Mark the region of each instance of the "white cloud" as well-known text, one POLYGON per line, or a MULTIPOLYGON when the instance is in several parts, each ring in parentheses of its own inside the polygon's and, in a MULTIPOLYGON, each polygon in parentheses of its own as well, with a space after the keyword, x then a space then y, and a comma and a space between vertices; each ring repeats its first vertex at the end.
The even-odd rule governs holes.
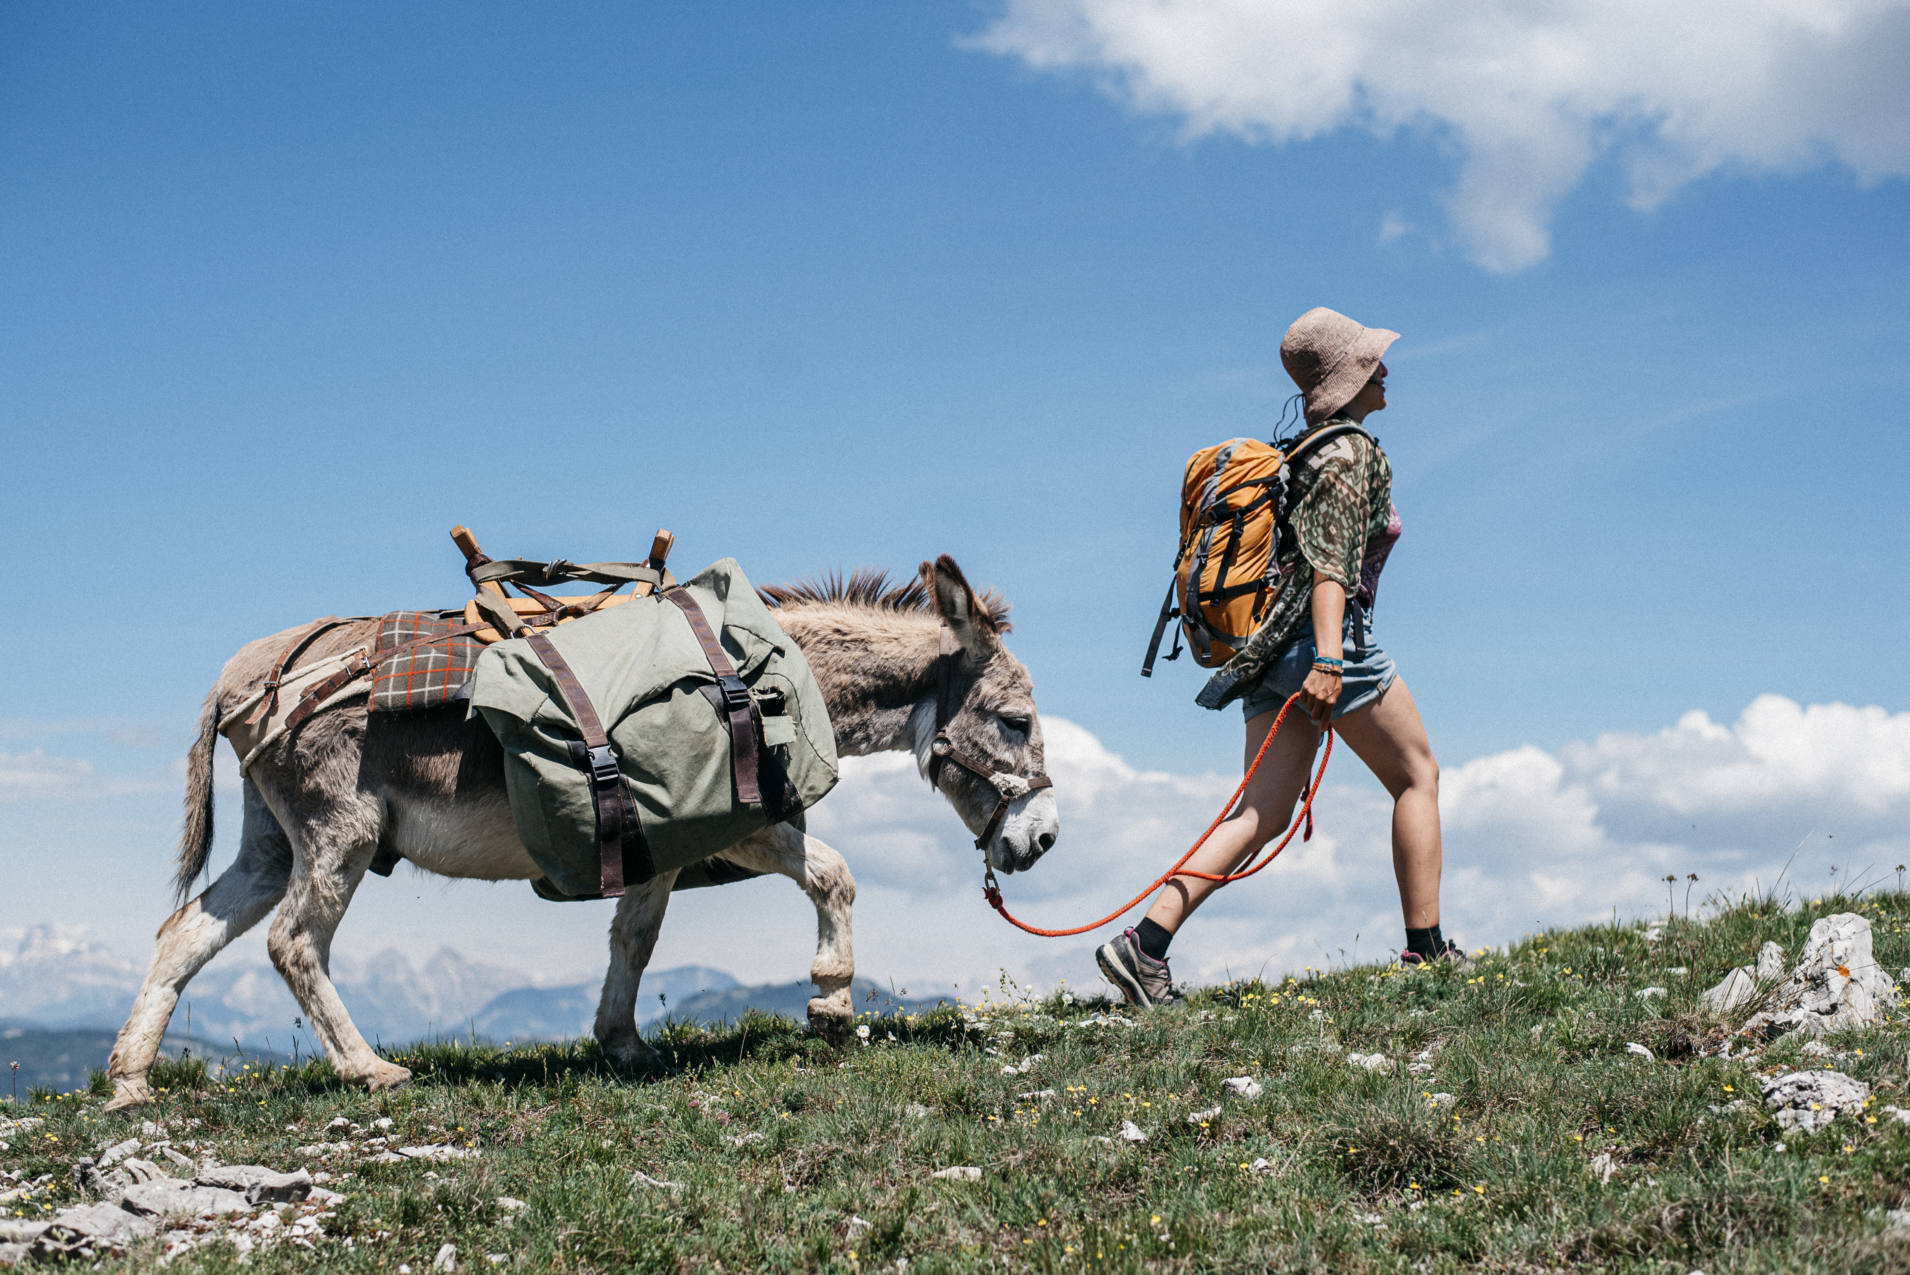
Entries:
MULTIPOLYGON (((1772 885, 1801 836, 1814 832, 1788 880, 1814 892, 1865 867, 1885 875, 1910 856, 1910 714, 1835 704, 1805 706, 1765 694, 1727 726, 1694 711, 1657 734, 1612 734, 1553 752, 1526 746, 1448 766, 1442 780, 1446 927, 1465 943, 1500 943, 1541 928, 1663 911, 1666 873, 1676 873, 1680 908, 1688 872, 1700 875, 1692 900, 1772 885)), ((859 953, 866 968, 939 983, 1003 966, 1017 973, 1092 982, 1091 945, 1107 933, 1060 941, 1027 938, 1007 928, 977 901, 980 865, 953 815, 903 759, 848 759, 840 789, 813 814, 811 829, 843 851, 863 888, 857 911, 859 953)), ((1399 941, 1400 920, 1389 852, 1390 803, 1348 752, 1332 760, 1311 843, 1295 842, 1274 867, 1213 897, 1175 947, 1179 974, 1204 979, 1351 957, 1379 959, 1399 941)), ((1133 766, 1076 723, 1047 718, 1048 760, 1062 814, 1061 840, 1031 872, 1003 879, 1012 910, 1037 926, 1080 924, 1121 903, 1175 859, 1226 801, 1238 777, 1145 771, 1133 766)))
POLYGON ((1409 129, 1430 131, 1459 154, 1459 175, 1444 200, 1468 257, 1491 271, 1518 271, 1549 255, 1551 214, 1600 156, 1615 156, 1629 179, 1632 206, 1647 210, 1698 178, 1720 171, 1793 173, 1827 163, 1841 164, 1866 183, 1910 174, 1910 4, 1896 0, 1692 0, 1670 6, 1645 0, 1567 0, 1541 5, 1502 0, 1458 6, 1421 0, 1347 0, 1330 6, 1295 0, 1007 0, 1001 15, 971 43, 1045 71, 1083 71, 1136 110, 1178 118, 1191 138, 1222 132, 1273 145, 1357 128, 1382 136, 1409 129))
POLYGON ((88 761, 48 756, 43 750, 38 749, 24 754, 0 753, 0 802, 59 795, 75 791, 93 775, 93 767, 88 761))

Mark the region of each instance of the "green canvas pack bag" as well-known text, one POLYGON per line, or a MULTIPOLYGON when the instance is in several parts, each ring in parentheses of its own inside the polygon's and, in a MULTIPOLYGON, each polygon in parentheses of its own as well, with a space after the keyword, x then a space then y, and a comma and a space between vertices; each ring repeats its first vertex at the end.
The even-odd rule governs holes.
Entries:
POLYGON ((735 560, 725 558, 682 585, 489 646, 477 660, 470 701, 502 744, 508 793, 517 832, 546 878, 532 884, 546 898, 609 898, 661 871, 689 868, 769 824, 797 817, 836 784, 837 754, 824 698, 799 647, 784 633, 735 560))

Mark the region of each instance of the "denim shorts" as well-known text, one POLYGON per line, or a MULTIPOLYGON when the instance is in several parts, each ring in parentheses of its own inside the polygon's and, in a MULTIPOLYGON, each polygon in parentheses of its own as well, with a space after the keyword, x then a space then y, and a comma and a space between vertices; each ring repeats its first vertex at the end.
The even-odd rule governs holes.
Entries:
MULTIPOLYGON (((1343 630, 1343 657, 1345 661, 1341 696, 1333 712, 1334 721, 1378 701, 1398 674, 1393 659, 1372 640, 1370 622, 1365 625, 1364 657, 1356 658, 1355 627, 1356 617, 1349 607, 1343 630)), ((1291 695, 1300 690, 1311 669, 1317 648, 1310 624, 1299 638, 1263 674, 1259 684, 1244 694, 1241 703, 1244 717, 1250 719, 1262 713, 1279 709, 1291 695)))

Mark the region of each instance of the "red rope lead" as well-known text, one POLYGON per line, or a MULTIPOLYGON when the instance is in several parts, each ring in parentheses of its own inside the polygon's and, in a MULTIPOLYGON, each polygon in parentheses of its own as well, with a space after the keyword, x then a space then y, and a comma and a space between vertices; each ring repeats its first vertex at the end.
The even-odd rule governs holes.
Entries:
MULTIPOLYGON (((1332 750, 1334 733, 1330 725, 1325 732, 1325 747, 1317 770, 1303 797, 1301 808, 1277 845, 1257 863, 1231 874, 1213 874, 1182 868, 1233 812, 1299 694, 1288 698, 1225 808, 1178 861, 1122 907, 1099 919, 1076 928, 1046 929, 1027 924, 1009 913, 991 868, 985 875, 984 898, 1005 920, 1026 933, 1043 937, 1066 937, 1098 929, 1133 909, 1156 889, 1178 875, 1224 885, 1251 876, 1270 864, 1304 826, 1303 840, 1310 840, 1313 831, 1311 809, 1332 750)), ((1258 852, 1246 861, 1252 863, 1258 852)))

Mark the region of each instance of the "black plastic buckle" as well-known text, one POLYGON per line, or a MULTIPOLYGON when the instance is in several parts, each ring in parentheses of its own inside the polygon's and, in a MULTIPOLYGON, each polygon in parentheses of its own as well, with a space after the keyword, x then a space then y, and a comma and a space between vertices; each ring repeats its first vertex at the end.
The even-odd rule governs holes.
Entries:
POLYGON ((607 785, 620 781, 620 772, 617 756, 613 746, 607 744, 602 746, 585 749, 588 767, 594 784, 607 785))
POLYGON ((737 675, 719 677, 718 682, 726 711, 732 712, 747 710, 752 701, 748 686, 737 675))

